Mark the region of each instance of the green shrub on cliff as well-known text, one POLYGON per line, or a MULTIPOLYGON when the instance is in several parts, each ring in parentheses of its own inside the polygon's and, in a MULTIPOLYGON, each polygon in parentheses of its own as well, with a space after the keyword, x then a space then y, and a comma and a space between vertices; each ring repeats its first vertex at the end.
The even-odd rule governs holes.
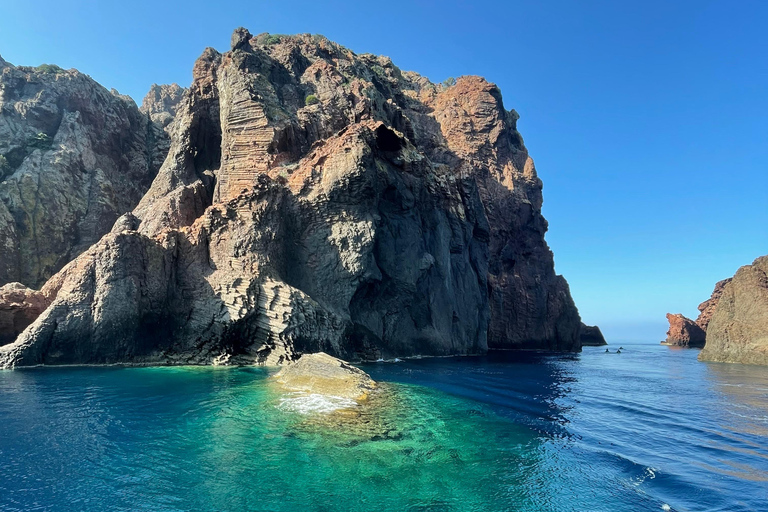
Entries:
POLYGON ((35 69, 38 71, 47 74, 55 74, 60 73, 65 71, 57 65, 49 64, 42 64, 35 69))
POLYGON ((305 105, 307 105, 307 106, 316 104, 320 102, 316 95, 312 94, 309 94, 305 99, 305 105))
POLYGON ((264 44, 267 45, 272 45, 276 44, 280 42, 283 36, 282 34, 268 34, 264 40, 264 44))
POLYGON ((51 148, 53 140, 50 136, 42 132, 29 139, 27 145, 29 148, 46 150, 51 148))
POLYGON ((449 77, 442 82, 443 87, 447 88, 452 86, 456 84, 456 79, 453 77, 449 77))
POLYGON ((5 156, 0 154, 0 177, 4 176, 7 171, 10 170, 10 165, 7 160, 5 156))

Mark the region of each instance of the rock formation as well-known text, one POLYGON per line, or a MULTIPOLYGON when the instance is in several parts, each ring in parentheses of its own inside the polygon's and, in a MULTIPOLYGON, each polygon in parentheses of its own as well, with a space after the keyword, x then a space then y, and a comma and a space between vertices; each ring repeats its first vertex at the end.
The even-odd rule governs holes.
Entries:
POLYGON ((752 264, 741 267, 732 279, 720 282, 719 299, 715 307, 708 315, 708 325, 706 335, 706 345, 699 355, 700 360, 709 361, 768 365, 768 255, 755 259, 752 264))
POLYGON ((580 341, 582 346, 601 346, 608 345, 599 327, 597 326, 589 326, 582 323, 581 326, 580 341))
POLYGON ((388 58, 356 54, 320 36, 253 36, 239 28, 232 36, 232 51, 222 54, 208 48, 194 65, 192 84, 169 127, 173 137, 170 152, 150 189, 132 213, 123 217, 107 235, 62 270, 56 278, 62 284, 50 307, 11 344, 0 348, 0 365, 125 362, 144 363, 281 363, 305 353, 321 351, 351 360, 413 355, 476 354, 492 348, 579 349, 580 319, 564 279, 554 273, 553 255, 543 239, 548 225, 541 214, 542 186, 516 126, 517 114, 504 108, 499 88, 479 77, 462 77, 452 86, 438 86, 415 73, 400 71, 388 58))
POLYGON ((700 313, 696 320, 696 324, 703 330, 706 332, 711 319, 722 295, 723 291, 728 283, 733 279, 729 278, 718 282, 717 282, 710 298, 699 305, 698 309, 700 313))
POLYGON ((141 113, 131 99, 107 90, 85 75, 75 70, 64 70, 54 65, 43 65, 36 68, 11 65, 0 59, 0 284, 17 281, 34 288, 38 287, 71 260, 101 238, 120 215, 134 208, 149 187, 167 152, 167 136, 141 113))
POLYGON ((705 331, 695 322, 680 314, 672 314, 668 313, 666 316, 670 326, 668 331, 666 340, 661 343, 672 346, 699 348, 703 347, 705 342, 705 331))
POLYGON ((185 93, 187 89, 180 87, 178 84, 174 83, 169 85, 165 84, 161 85, 153 84, 143 100, 140 109, 141 112, 149 115, 151 120, 165 129, 169 126, 175 117, 185 93))
POLYGON ((0 287, 0 346, 13 342, 19 334, 39 316, 50 303, 49 299, 41 292, 26 287, 20 283, 10 283, 0 287))
POLYGON ((666 345, 699 348, 704 347, 707 328, 711 318, 717 306, 719 300, 726 285, 732 280, 730 278, 717 282, 710 298, 698 305, 698 309, 700 313, 696 320, 694 321, 680 314, 667 314, 667 319, 670 325, 666 339, 661 343, 666 345))

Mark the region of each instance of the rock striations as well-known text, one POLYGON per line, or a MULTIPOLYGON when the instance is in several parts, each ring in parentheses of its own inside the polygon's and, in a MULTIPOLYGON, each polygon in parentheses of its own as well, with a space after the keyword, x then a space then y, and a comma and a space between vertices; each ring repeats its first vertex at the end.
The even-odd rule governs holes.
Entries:
POLYGON ((101 238, 120 215, 133 209, 150 186, 167 152, 167 135, 140 113, 132 99, 107 90, 85 75, 75 70, 64 70, 54 65, 43 65, 36 68, 11 65, 0 58, 0 285, 16 281, 32 287, 38 287, 71 260, 101 238))
POLYGON ((699 355, 700 360, 709 361, 768 365, 768 255, 755 259, 752 264, 741 267, 731 279, 718 283, 719 290, 718 299, 715 305, 701 311, 703 315, 707 311, 706 345, 699 355))
POLYGON ((388 58, 356 54, 320 36, 252 36, 243 28, 232 34, 232 50, 223 54, 208 48, 194 65, 194 81, 177 106, 169 154, 153 183, 133 212, 119 219, 112 231, 61 270, 54 280, 60 284, 50 306, 11 344, 0 348, 1 366, 74 363, 281 363, 312 351, 355 360, 414 355, 477 354, 492 348, 580 349, 580 319, 565 280, 554 272, 553 256, 544 240, 547 224, 541 213, 543 187, 516 127, 517 114, 504 108, 499 88, 479 77, 462 77, 452 86, 436 85, 415 73, 400 71, 388 58))

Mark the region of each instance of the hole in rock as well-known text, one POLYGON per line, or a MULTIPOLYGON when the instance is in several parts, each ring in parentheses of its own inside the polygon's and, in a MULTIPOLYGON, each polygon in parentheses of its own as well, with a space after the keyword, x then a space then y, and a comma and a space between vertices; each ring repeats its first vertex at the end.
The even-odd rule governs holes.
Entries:
POLYGON ((400 150, 403 144, 399 136, 395 132, 383 125, 381 125, 375 130, 376 141, 379 148, 384 151, 392 151, 392 152, 400 150))

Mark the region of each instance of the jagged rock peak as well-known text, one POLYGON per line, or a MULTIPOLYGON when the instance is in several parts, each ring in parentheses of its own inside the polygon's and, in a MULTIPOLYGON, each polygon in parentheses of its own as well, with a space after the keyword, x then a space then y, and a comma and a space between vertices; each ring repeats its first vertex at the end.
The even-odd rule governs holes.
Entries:
POLYGON ((148 92, 143 99, 140 109, 141 112, 149 115, 152 121, 165 128, 172 122, 176 114, 180 104, 187 89, 182 87, 175 83, 161 85, 153 84, 148 92))
POLYGON ((152 185, 133 212, 140 225, 129 219, 65 268, 62 285, 52 305, 10 345, 0 348, 0 365, 76 362, 250 363, 275 364, 308 352, 323 352, 349 360, 415 355, 477 354, 493 348, 579 349, 580 319, 564 278, 554 273, 553 256, 544 239, 547 224, 541 213, 542 185, 516 126, 517 114, 504 108, 499 88, 480 77, 461 77, 452 85, 436 85, 416 73, 400 71, 386 56, 358 55, 320 36, 254 36, 239 28, 228 53, 207 49, 194 65, 192 85, 177 110, 170 152, 152 185))
POLYGON ((667 338, 661 343, 672 346, 692 347, 700 348, 704 346, 705 340, 705 331, 695 322, 686 317, 681 314, 672 314, 668 313, 666 317, 669 323, 669 328, 667 334, 667 338))

